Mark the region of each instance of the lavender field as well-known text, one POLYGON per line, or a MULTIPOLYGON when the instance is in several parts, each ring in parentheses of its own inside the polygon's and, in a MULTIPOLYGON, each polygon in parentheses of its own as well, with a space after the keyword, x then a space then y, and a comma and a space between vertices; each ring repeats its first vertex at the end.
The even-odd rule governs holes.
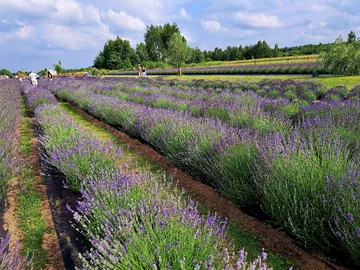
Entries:
POLYGON ((306 82, 264 80, 257 83, 192 81, 188 82, 155 80, 80 78, 62 78, 52 83, 42 82, 42 86, 48 89, 61 99, 70 102, 102 120, 152 145, 171 160, 176 166, 201 179, 241 206, 258 205, 270 216, 276 225, 280 226, 308 248, 329 252, 343 252, 356 264, 360 264, 359 249, 360 229, 359 192, 360 170, 359 166, 360 92, 359 86, 350 91, 340 86, 328 89, 322 85, 306 82))
MULTIPOLYGON (((192 81, 80 77, 39 80, 40 87, 34 87, 26 80, 21 83, 9 80, 0 85, 2 122, 0 126, 2 150, 0 160, 3 195, 5 200, 8 179, 19 174, 23 179, 25 164, 21 152, 14 151, 23 139, 17 130, 24 117, 24 109, 33 120, 38 150, 42 165, 64 176, 63 187, 76 203, 67 205, 67 212, 71 214, 71 227, 86 239, 85 252, 78 252, 74 264, 81 269, 289 269, 293 262, 279 261, 279 255, 259 247, 239 246, 227 218, 207 210, 176 184, 172 176, 143 164, 129 149, 83 121, 69 110, 67 102, 156 149, 178 168, 211 187, 224 197, 234 202, 241 209, 257 209, 257 214, 268 216, 267 224, 283 230, 308 251, 319 251, 332 258, 336 263, 356 268, 360 265, 360 214, 359 210, 360 158, 360 85, 350 90, 341 86, 329 88, 317 83, 302 81, 263 80, 258 82, 192 81)), ((3 235, 0 260, 5 269, 44 269, 47 262, 36 246, 32 251, 26 239, 20 241, 20 246, 9 244, 11 236, 3 235)), ((31 243, 44 241, 39 233, 32 216, 23 214, 29 221, 31 243)), ((29 189, 30 181, 20 183, 20 189, 32 203, 34 187, 29 189)), ((43 176, 46 182, 50 179, 47 171, 43 176)), ((297 260, 294 267, 303 267, 297 260)))
MULTIPOLYGON (((216 74, 312 74, 315 69, 318 74, 327 74, 326 70, 322 66, 322 65, 315 62, 302 62, 298 63, 284 63, 248 65, 227 65, 215 66, 193 67, 184 67, 182 73, 185 75, 216 74)), ((148 75, 176 75, 178 72, 178 70, 174 68, 169 68, 163 69, 158 68, 154 69, 148 69, 147 72, 148 75)), ((109 75, 137 75, 137 72, 129 70, 127 71, 110 72, 109 75)))
POLYGON ((205 214, 198 210, 198 204, 171 182, 171 178, 139 168, 134 172, 132 160, 126 150, 114 143, 98 137, 68 115, 45 85, 34 87, 25 80, 21 85, 21 90, 25 98, 29 113, 33 115, 38 136, 40 155, 44 163, 55 168, 66 177, 64 187, 78 194, 78 201, 76 207, 67 206, 73 217, 73 227, 87 238, 89 245, 88 251, 79 255, 80 261, 77 266, 83 269, 151 269, 272 269, 267 266, 268 254, 259 248, 257 257, 248 260, 248 253, 243 249, 237 250, 228 234, 228 224, 227 220, 209 212, 205 214))

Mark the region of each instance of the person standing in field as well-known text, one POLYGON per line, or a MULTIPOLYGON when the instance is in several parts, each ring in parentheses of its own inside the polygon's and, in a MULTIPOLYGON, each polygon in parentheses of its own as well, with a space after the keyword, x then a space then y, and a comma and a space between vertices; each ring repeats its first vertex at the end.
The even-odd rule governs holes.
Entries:
POLYGON ((142 71, 142 77, 146 77, 146 70, 145 66, 143 66, 142 71))
POLYGON ((32 70, 30 74, 29 73, 29 78, 31 81, 32 85, 37 86, 38 86, 38 83, 36 77, 36 75, 32 70))
POLYGON ((138 76, 141 77, 142 77, 142 69, 139 63, 138 66, 138 76))
POLYGON ((49 82, 51 82, 53 78, 53 76, 50 71, 47 71, 47 75, 49 82))

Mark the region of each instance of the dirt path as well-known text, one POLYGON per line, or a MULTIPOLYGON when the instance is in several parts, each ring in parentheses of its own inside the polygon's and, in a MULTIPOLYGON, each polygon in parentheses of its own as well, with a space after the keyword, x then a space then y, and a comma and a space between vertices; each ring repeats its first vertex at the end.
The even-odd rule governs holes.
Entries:
POLYGON ((67 204, 74 210, 76 206, 76 201, 81 199, 79 194, 64 188, 63 184, 66 178, 64 175, 55 168, 48 165, 42 162, 42 171, 45 176, 46 192, 49 199, 49 203, 55 227, 56 234, 58 239, 58 244, 61 250, 61 259, 63 262, 62 268, 55 268, 58 269, 62 269, 71 270, 77 267, 81 270, 81 265, 78 254, 86 251, 88 246, 87 241, 83 235, 78 232, 72 227, 70 222, 73 220, 73 215, 67 208, 67 204))
POLYGON ((324 256, 318 255, 316 258, 296 245, 293 240, 280 230, 274 229, 250 216, 245 214, 231 201, 221 196, 212 188, 193 178, 181 170, 177 168, 164 156, 160 154, 150 146, 144 144, 138 140, 132 138, 125 133, 103 122, 83 111, 79 108, 67 103, 72 108, 91 122, 110 131, 124 143, 131 147, 138 154, 155 163, 170 175, 187 191, 193 193, 192 197, 200 203, 216 212, 221 216, 226 217, 232 222, 238 224, 242 228, 249 231, 255 236, 259 237, 261 246, 292 260, 295 269, 313 270, 332 269, 342 270, 347 268, 337 266, 324 256))

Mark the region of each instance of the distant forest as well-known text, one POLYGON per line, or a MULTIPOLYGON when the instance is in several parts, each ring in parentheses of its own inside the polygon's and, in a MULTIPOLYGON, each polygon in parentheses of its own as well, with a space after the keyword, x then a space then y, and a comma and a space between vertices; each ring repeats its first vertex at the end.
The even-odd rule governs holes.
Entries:
MULTIPOLYGON (((176 23, 170 24, 168 23, 162 26, 148 26, 144 35, 144 42, 137 44, 135 49, 131 47, 128 40, 124 40, 118 37, 114 40, 110 40, 106 42, 102 51, 101 50, 94 60, 94 67, 101 69, 110 69, 114 70, 118 69, 131 68, 140 64, 149 67, 165 67, 168 59, 168 43, 172 35, 177 32, 181 34, 179 29, 176 23)), ((277 43, 272 49, 265 41, 258 41, 256 44, 248 46, 228 46, 225 50, 216 47, 213 51, 203 51, 197 47, 193 48, 189 47, 186 64, 207 62, 214 61, 228 61, 253 59, 288 56, 310 55, 328 51, 333 43, 321 44, 323 43, 280 48, 277 43)), ((351 31, 348 36, 351 39, 356 38, 355 33, 351 31)), ((183 36, 183 39, 186 43, 186 39, 183 36)))

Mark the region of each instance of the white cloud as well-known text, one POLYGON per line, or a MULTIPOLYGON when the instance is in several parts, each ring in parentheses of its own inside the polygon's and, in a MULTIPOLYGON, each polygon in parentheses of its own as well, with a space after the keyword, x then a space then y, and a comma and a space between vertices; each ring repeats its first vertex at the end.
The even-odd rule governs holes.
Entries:
POLYGON ((30 38, 35 31, 34 32, 34 27, 30 25, 23 25, 22 27, 18 29, 15 33, 15 37, 16 36, 21 39, 25 39, 30 38))
POLYGON ((145 31, 146 27, 144 22, 140 19, 127 14, 125 11, 116 12, 112 9, 108 9, 108 11, 104 13, 104 16, 117 26, 118 26, 125 29, 135 31, 145 31))
POLYGON ((214 20, 210 20, 206 21, 201 21, 201 23, 202 27, 206 29, 208 31, 213 33, 228 32, 229 30, 228 28, 222 27, 220 23, 218 21, 214 20))
MULTIPOLYGON (((118 1, 122 9, 126 10, 132 13, 132 14, 136 14, 144 20, 149 20, 153 22, 156 22, 160 20, 166 19, 168 16, 167 10, 164 6, 161 0, 149 0, 145 1, 141 0, 132 0, 128 1, 118 1)), ((164 4, 167 4, 166 0, 164 4)))
POLYGON ((63 21, 67 21, 81 23, 92 22, 100 20, 100 13, 99 9, 91 5, 82 5, 78 2, 74 0, 56 0, 55 5, 57 11, 53 13, 49 16, 53 19, 63 21))
POLYGON ((330 8, 329 6, 317 4, 313 4, 312 6, 311 4, 311 10, 315 12, 325 12, 329 10, 330 8))
POLYGON ((83 29, 90 35, 94 37, 95 37, 101 41, 105 41, 111 39, 115 39, 116 37, 116 35, 111 32, 108 25, 100 21, 97 22, 97 27, 93 27, 93 26, 85 28, 83 29))
POLYGON ((183 8, 181 8, 180 12, 180 16, 186 18, 190 17, 189 16, 189 15, 185 9, 183 8))
POLYGON ((234 21, 244 23, 252 27, 259 28, 280 28, 288 25, 288 23, 287 22, 283 22, 276 16, 263 14, 261 13, 250 13, 238 12, 235 14, 234 21))
POLYGON ((58 47, 69 50, 78 50, 85 49, 91 47, 95 45, 95 38, 83 32, 82 30, 54 24, 47 24, 45 27, 44 36, 42 37, 46 42, 48 44, 53 47, 58 47))
POLYGON ((313 22, 312 22, 308 25, 308 29, 315 29, 325 27, 327 23, 323 21, 315 21, 313 22))
POLYGON ((324 35, 315 34, 307 33, 303 31, 301 31, 299 37, 299 38, 304 39, 308 40, 306 41, 315 42, 320 42, 326 40, 327 40, 328 37, 324 35))

